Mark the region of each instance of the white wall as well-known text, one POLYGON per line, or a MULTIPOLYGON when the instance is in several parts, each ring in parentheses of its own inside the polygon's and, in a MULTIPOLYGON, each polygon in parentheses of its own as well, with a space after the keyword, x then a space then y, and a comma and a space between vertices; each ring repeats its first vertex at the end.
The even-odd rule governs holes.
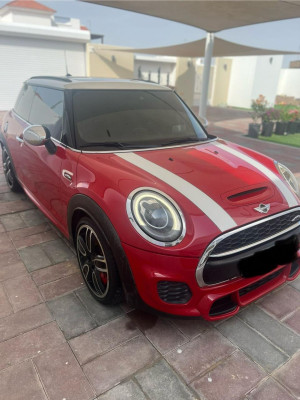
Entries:
POLYGON ((246 56, 244 57, 234 57, 232 64, 228 95, 228 105, 236 107, 242 107, 249 108, 251 103, 253 86, 256 72, 257 57, 251 56, 246 56))
POLYGON ((277 91, 277 95, 283 95, 290 96, 294 97, 298 99, 300 98, 300 69, 282 69, 280 73, 278 86, 277 91))
POLYGON ((5 15, 1 16, 0 15, 0 20, 4 21, 5 22, 11 22, 9 23, 13 22, 13 14, 12 12, 9 12, 5 13, 5 15))
POLYGON ((283 56, 258 56, 257 59, 256 69, 251 98, 256 99, 260 94, 264 95, 270 106, 274 104, 277 92, 277 88, 281 69, 283 61, 283 56))
POLYGON ((85 44, 80 44, 68 42, 61 42, 48 40, 46 41, 37 39, 14 37, 4 36, 0 36, 0 56, 1 60, 0 65, 0 110, 6 110, 12 108, 23 82, 32 76, 39 75, 51 75, 62 76, 66 75, 66 67, 65 56, 66 56, 68 67, 68 72, 75 76, 86 76, 86 63, 85 44))
POLYGON ((142 79, 148 80, 149 71, 151 74, 151 81, 158 82, 158 69, 160 66, 160 85, 167 85, 167 74, 169 73, 169 86, 175 86, 176 76, 176 62, 161 62, 158 60, 145 60, 137 58, 134 61, 134 76, 137 80, 138 76, 138 68, 141 67, 142 79))
POLYGON ((54 24, 60 26, 61 28, 65 28, 80 29, 81 23, 79 19, 75 18, 70 18, 68 22, 64 23, 57 23, 57 22, 54 18, 54 24))
POLYGON ((238 107, 250 108, 252 99, 256 99, 260 94, 264 95, 270 106, 274 104, 277 92, 277 88, 281 69, 283 61, 283 56, 247 56, 243 57, 233 57, 232 67, 228 95, 228 105, 238 107))
POLYGON ((35 12, 28 13, 28 11, 17 10, 13 10, 13 22, 15 23, 30 24, 38 25, 51 26, 51 14, 39 13, 38 12, 34 13, 35 12))

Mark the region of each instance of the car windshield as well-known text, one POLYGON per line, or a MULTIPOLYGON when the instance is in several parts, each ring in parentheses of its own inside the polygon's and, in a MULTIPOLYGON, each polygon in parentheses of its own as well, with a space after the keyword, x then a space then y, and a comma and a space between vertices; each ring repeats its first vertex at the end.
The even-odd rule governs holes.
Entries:
POLYGON ((105 150, 125 148, 148 148, 208 140, 207 136, 200 123, 188 108, 174 92, 166 90, 78 90, 73 92, 73 110, 77 145, 78 149, 99 150, 105 150))

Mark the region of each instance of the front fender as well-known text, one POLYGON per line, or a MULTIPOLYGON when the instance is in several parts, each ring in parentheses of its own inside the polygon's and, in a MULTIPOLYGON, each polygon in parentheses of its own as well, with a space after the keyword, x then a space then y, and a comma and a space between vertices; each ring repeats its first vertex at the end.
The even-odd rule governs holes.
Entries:
POLYGON ((71 199, 68 205, 68 209, 67 213, 69 236, 74 246, 76 246, 75 240, 75 232, 76 226, 80 218, 84 215, 86 215, 94 221, 102 232, 106 239, 108 244, 110 247, 114 256, 115 260, 122 283, 126 299, 128 303, 133 304, 135 303, 137 296, 137 291, 132 272, 118 235, 116 231, 108 217, 98 204, 88 196, 81 194, 76 194, 71 199))

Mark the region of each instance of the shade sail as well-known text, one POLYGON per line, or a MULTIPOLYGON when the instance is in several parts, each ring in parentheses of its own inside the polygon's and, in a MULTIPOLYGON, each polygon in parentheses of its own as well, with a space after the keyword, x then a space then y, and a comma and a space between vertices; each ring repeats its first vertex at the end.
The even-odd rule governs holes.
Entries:
MULTIPOLYGON (((198 57, 204 57, 205 53, 206 38, 203 39, 171 46, 151 48, 125 49, 119 50, 128 52, 148 54, 168 56, 197 58, 198 57)), ((238 56, 263 55, 275 55, 296 54, 300 53, 277 50, 265 49, 247 46, 228 41, 215 37, 214 41, 213 56, 215 57, 238 56)))
POLYGON ((200 106, 200 114, 205 117, 206 111, 211 60, 213 55, 214 41, 214 33, 227 29, 267 22, 295 18, 300 18, 300 0, 269 0, 265 1, 249 0, 236 0, 232 1, 222 0, 218 1, 214 0, 182 0, 178 1, 170 0, 105 0, 81 0, 92 3, 112 7, 144 14, 178 22, 203 29, 207 32, 201 95, 200 106))
POLYGON ((226 29, 266 22, 300 17, 300 1, 294 0, 275 0, 263 1, 249 0, 235 1, 195 0, 191 1, 187 0, 176 1, 172 0, 166 0, 162 1, 158 0, 124 0, 120 1, 110 0, 82 0, 84 1, 97 4, 121 9, 158 17, 182 23, 203 29, 208 32, 217 32, 226 29))

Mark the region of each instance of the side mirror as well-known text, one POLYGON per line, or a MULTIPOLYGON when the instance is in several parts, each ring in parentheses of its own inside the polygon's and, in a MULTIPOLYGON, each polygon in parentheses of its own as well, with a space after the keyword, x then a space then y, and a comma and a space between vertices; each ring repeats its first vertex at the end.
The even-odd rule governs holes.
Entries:
POLYGON ((208 120, 204 117, 200 116, 198 116, 198 118, 202 125, 203 125, 206 129, 208 125, 208 120))
POLYGON ((50 134, 48 128, 47 130, 41 125, 34 125, 27 127, 23 132, 23 137, 24 141, 34 146, 40 146, 45 145, 46 141, 50 139, 50 134))
POLYGON ((34 125, 27 127, 23 132, 23 140, 28 143, 34 146, 40 146, 45 145, 46 148, 50 154, 55 154, 56 150, 56 146, 55 145, 51 140, 51 136, 49 130, 45 127, 41 125, 34 125))

